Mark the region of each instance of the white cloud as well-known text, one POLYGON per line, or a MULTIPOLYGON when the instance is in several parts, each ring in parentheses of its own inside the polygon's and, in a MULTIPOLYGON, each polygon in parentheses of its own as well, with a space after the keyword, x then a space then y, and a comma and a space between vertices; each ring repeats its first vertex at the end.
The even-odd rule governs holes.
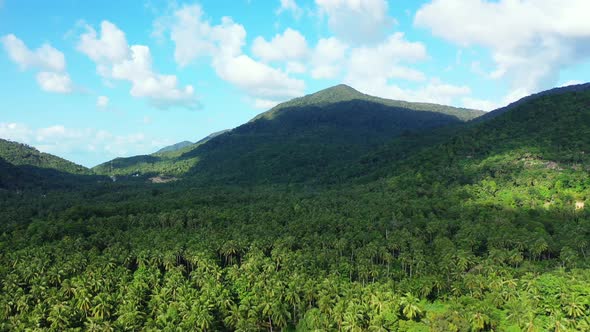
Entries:
POLYGON ((108 97, 106 96, 99 96, 96 103, 97 107, 102 108, 106 108, 109 104, 110 101, 108 97))
POLYGON ((285 70, 287 74, 293 73, 296 74, 300 74, 305 73, 307 69, 305 65, 303 63, 297 62, 288 62, 286 66, 286 70, 285 70))
POLYGON ((396 79, 401 79, 409 81, 421 82, 426 80, 426 76, 423 72, 410 68, 402 66, 392 66, 389 72, 389 78, 396 79))
MULTIPOLYGON (((204 13, 199 5, 189 5, 176 10, 172 16, 161 18, 157 21, 163 32, 170 31, 170 37, 175 44, 175 59, 179 65, 185 66, 201 57, 210 57, 214 69, 220 78, 236 86, 253 99, 278 101, 302 95, 304 91, 304 82, 290 77, 286 72, 255 60, 243 53, 242 48, 245 43, 246 31, 242 25, 235 23, 230 17, 223 17, 220 25, 213 25, 204 19, 204 13)), ((284 49, 278 52, 288 59, 296 59, 300 57, 300 48, 296 51, 284 49)), ((283 36, 278 38, 277 42, 281 44, 286 34, 287 39, 302 37, 299 33, 289 29, 283 36)), ((261 54, 269 59, 279 58, 276 54, 264 53, 267 42, 261 39, 261 54)), ((301 66, 291 65, 290 69, 301 70, 301 66)))
POLYGON ((402 88, 398 85, 394 84, 390 84, 385 80, 374 80, 362 82, 356 82, 355 87, 365 93, 391 99, 401 100, 415 102, 427 102, 446 105, 452 105, 457 104, 456 99, 460 97, 464 97, 471 94, 471 89, 466 85, 459 86, 442 82, 437 79, 431 79, 428 83, 415 89, 408 89, 402 88))
POLYGON ((65 58, 62 52, 59 51, 48 44, 44 44, 40 47, 33 51, 26 46, 23 41, 18 38, 12 33, 1 38, 4 47, 12 60, 16 63, 23 69, 38 68, 51 71, 60 72, 65 70, 65 58))
POLYGON ((4 47, 12 61, 19 65, 22 70, 31 69, 42 70, 36 74, 37 81, 41 89, 48 92, 59 93, 68 93, 72 92, 72 82, 66 71, 66 63, 64 54, 47 43, 33 51, 28 48, 23 41, 12 34, 8 34, 0 39, 4 47))
POLYGON ((464 97, 463 99, 462 97, 462 106, 466 108, 482 110, 488 112, 498 108, 502 106, 498 103, 487 100, 480 99, 468 97, 464 97))
POLYGON ((278 104, 278 102, 272 100, 260 99, 255 99, 254 102, 254 107, 258 109, 267 110, 272 108, 278 104))
POLYGON ((312 63, 314 67, 311 74, 314 79, 320 79, 325 78, 327 79, 336 77, 340 73, 343 61, 346 55, 346 51, 348 50, 348 45, 334 37, 324 38, 319 40, 313 52, 312 63))
POLYGON ((159 108, 182 107, 192 109, 197 108, 198 104, 192 85, 180 87, 176 75, 165 75, 154 72, 152 66, 152 59, 149 47, 142 45, 128 46, 124 33, 113 24, 105 20, 101 25, 101 31, 99 39, 93 28, 88 28, 89 31, 81 36, 78 46, 78 50, 85 54, 97 64, 97 71, 103 78, 127 81, 132 85, 130 93, 133 97, 143 97, 148 99, 151 104, 159 108), (111 48, 104 51, 103 48, 111 48))
POLYGON ((304 82, 301 80, 290 78, 286 73, 262 63, 256 61, 246 55, 241 55, 236 57, 214 59, 214 66, 219 76, 223 79, 237 86, 252 96, 275 100, 280 99, 285 99, 300 96, 304 93, 304 82))
POLYGON ((16 123, 0 123, 0 138, 6 139, 18 142, 25 143, 29 143, 32 132, 27 126, 22 124, 16 123))
POLYGON ((278 16, 279 15, 284 12, 291 12, 295 18, 299 18, 300 17, 302 13, 302 9, 298 6, 295 0, 280 0, 280 7, 279 7, 276 12, 278 16))
POLYGON ((77 48, 80 51, 85 54, 95 62, 100 63, 115 63, 126 60, 129 55, 129 47, 124 32, 117 28, 117 26, 108 21, 103 21, 101 24, 101 33, 99 38, 97 38, 97 32, 91 26, 86 25, 87 32, 81 35, 77 48))
POLYGON ((567 81, 560 85, 562 87, 564 87, 572 85, 578 85, 583 83, 582 81, 578 80, 571 80, 567 81))
POLYGON ((261 59, 266 62, 278 61, 299 60, 305 58, 308 54, 308 47, 306 39, 300 32, 287 27, 284 33, 275 35, 270 42, 259 36, 253 41, 252 50, 253 55, 261 59))
POLYGON ((433 0, 421 8, 416 14, 414 22, 417 26, 429 28, 433 34, 462 46, 482 46, 488 48, 496 65, 495 70, 488 75, 492 78, 505 78, 511 82, 513 92, 506 98, 514 100, 526 95, 555 85, 559 78, 559 70, 590 57, 590 20, 586 17, 590 9, 590 2, 583 0, 554 1, 550 0, 502 0, 498 1, 480 0, 433 0))
POLYGON ((170 31, 170 36, 175 45, 175 59, 179 65, 186 66, 198 57, 222 54, 225 56, 234 56, 241 53, 241 49, 245 42, 246 31, 243 26, 235 23, 228 17, 223 17, 220 25, 213 26, 203 18, 204 14, 201 7, 195 3, 195 5, 185 6, 175 12, 172 18, 163 19, 162 28, 164 32, 169 25, 170 31))
POLYGON ((384 0, 315 0, 316 4, 319 8, 320 14, 327 16, 330 29, 341 39, 347 42, 358 44, 368 44, 381 41, 384 36, 388 34, 388 31, 396 21, 388 15, 388 2, 384 0))
POLYGON ((428 58, 425 46, 421 43, 417 42, 410 42, 406 40, 403 34, 398 32, 390 36, 384 41, 376 46, 370 47, 365 46, 352 49, 349 58, 347 65, 347 70, 346 81, 355 86, 359 86, 370 87, 370 91, 387 91, 388 95, 392 94, 392 90, 388 85, 389 80, 394 79, 400 79, 414 81, 424 81, 426 78, 422 72, 405 66, 404 63, 410 63, 424 60, 428 58))
POLYGON ((72 90, 72 82, 68 74, 59 73, 51 72, 39 72, 36 77, 38 83, 42 90, 49 92, 58 93, 70 93, 72 90))

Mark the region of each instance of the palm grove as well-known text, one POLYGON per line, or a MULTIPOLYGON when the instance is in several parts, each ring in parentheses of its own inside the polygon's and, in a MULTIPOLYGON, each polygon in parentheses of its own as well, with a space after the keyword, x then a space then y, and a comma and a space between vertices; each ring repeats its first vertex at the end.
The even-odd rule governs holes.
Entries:
POLYGON ((152 155, 118 160, 89 170, 14 142, 1 141, 0 179, 1 233, 0 244, 0 330, 65 330, 338 331, 590 331, 590 214, 585 206, 590 192, 590 91, 586 84, 542 93, 476 119, 480 112, 436 105, 395 102, 363 95, 343 85, 281 105, 244 125, 203 142, 152 155), (149 179, 157 175, 175 180, 164 184, 151 184, 149 179), (118 175, 116 183, 105 176, 118 175))

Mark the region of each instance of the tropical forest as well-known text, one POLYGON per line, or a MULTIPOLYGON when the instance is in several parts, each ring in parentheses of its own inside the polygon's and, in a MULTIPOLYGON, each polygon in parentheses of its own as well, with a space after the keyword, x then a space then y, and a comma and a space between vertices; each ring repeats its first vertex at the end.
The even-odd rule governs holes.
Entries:
POLYGON ((0 332, 509 332, 590 332, 590 0, 51 0, 0 0, 0 332))
POLYGON ((590 86, 579 85, 542 92, 490 113, 430 104, 414 104, 370 97, 342 84, 280 105, 237 128, 212 135, 201 142, 180 144, 150 155, 115 159, 91 170, 17 142, 1 140, 0 243, 0 329, 4 331, 574 331, 590 331, 590 215, 586 204, 590 198, 590 86))

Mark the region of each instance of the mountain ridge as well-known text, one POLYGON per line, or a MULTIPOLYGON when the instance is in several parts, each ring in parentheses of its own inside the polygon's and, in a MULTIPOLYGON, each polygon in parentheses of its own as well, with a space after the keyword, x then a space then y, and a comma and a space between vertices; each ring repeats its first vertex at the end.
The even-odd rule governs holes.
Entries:
MULTIPOLYGON (((185 170, 193 176, 217 178, 228 180, 237 178, 246 179, 245 172, 259 174, 250 178, 279 178, 281 172, 294 173, 293 169, 300 169, 300 175, 294 175, 297 181, 313 176, 305 166, 323 170, 335 163, 332 154, 339 154, 343 162, 366 152, 369 148, 381 144, 405 131, 418 131, 453 124, 459 124, 484 112, 433 104, 400 102, 366 95, 346 85, 339 85, 280 104, 238 127, 209 138, 206 142, 179 150, 172 159, 167 157, 168 166, 175 162, 187 165, 164 175, 180 176, 185 170)), ((114 159, 112 165, 120 164, 127 170, 115 169, 121 174, 128 175, 141 169, 160 172, 166 170, 161 161, 146 157, 137 156, 126 160, 114 159)), ((104 164, 93 169, 101 174, 110 174, 104 164)))

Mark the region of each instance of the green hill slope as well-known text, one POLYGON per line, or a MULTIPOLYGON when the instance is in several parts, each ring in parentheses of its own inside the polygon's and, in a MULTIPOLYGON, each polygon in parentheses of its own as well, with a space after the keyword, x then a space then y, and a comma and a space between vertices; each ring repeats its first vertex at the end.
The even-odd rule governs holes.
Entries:
MULTIPOLYGON (((573 211, 576 205, 590 200, 590 117, 590 89, 553 94, 545 94, 525 101, 485 121, 479 122, 447 136, 445 142, 426 147, 419 152, 397 161, 385 158, 388 162, 376 162, 357 166, 356 174, 374 174, 366 179, 383 178, 391 187, 408 189, 401 190, 404 199, 431 205, 437 210, 441 205, 429 202, 447 200, 446 206, 459 205, 486 206, 491 205, 504 209, 529 209, 557 207, 573 211)), ((385 155, 389 152, 382 149, 381 154, 385 155)), ((394 147, 392 154, 400 150, 394 147)))
POLYGON ((156 154, 161 153, 177 151, 194 144, 193 142, 187 141, 184 141, 162 148, 156 152, 156 154))
POLYGON ((23 144, 2 139, 0 139, 0 158, 13 165, 20 166, 26 165, 41 168, 52 169, 68 173, 77 174, 90 174, 90 170, 85 167, 66 160, 53 155, 41 152, 30 146, 23 144))

